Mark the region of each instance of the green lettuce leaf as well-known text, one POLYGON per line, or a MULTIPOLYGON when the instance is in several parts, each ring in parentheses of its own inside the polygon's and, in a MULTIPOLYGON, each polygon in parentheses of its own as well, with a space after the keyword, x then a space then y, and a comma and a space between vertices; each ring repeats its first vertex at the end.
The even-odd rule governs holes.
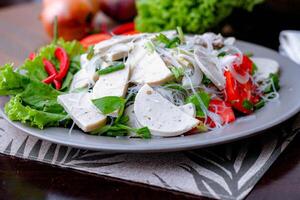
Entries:
MULTIPOLYGON (((61 39, 59 40, 58 40, 57 44, 52 43, 46 46, 41 48, 35 58, 32 60, 27 59, 24 64, 20 67, 18 69, 19 72, 24 72, 31 80, 40 81, 41 81, 49 76, 48 75, 44 69, 43 60, 44 58, 50 60, 56 67, 58 71, 59 69, 59 63, 57 59, 55 58, 54 53, 57 46, 59 46, 65 49, 70 59, 70 66, 69 73, 74 74, 80 69, 80 55, 85 52, 82 46, 79 42, 75 41, 69 42, 65 42, 65 41, 61 39)), ((63 81, 63 86, 61 90, 63 91, 67 91, 68 90, 70 85, 71 85, 72 78, 69 74, 63 81)))
POLYGON ((45 127, 55 126, 53 127, 59 126, 61 122, 62 122, 67 118, 65 114, 60 114, 41 111, 34 109, 29 106, 26 106, 21 103, 23 103, 21 98, 20 95, 16 95, 18 96, 11 97, 10 101, 5 105, 5 112, 10 120, 15 121, 19 121, 23 123, 29 123, 30 126, 35 127, 42 129, 45 127))

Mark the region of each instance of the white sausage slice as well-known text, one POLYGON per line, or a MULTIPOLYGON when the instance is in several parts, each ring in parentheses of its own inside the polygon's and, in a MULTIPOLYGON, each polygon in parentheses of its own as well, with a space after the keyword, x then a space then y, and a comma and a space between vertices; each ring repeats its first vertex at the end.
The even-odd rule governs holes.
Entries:
POLYGON ((153 135, 155 134, 165 137, 176 136, 186 132, 190 130, 200 122, 198 120, 190 116, 184 112, 179 108, 160 95, 160 94, 152 89, 149 85, 145 84, 139 91, 136 97, 134 105, 134 112, 139 123, 143 126, 147 126, 150 130, 153 135))

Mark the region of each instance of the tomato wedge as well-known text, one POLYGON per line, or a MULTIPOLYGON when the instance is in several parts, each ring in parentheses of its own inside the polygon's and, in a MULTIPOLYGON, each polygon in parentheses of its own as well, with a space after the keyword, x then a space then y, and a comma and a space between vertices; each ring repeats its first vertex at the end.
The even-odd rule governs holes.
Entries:
MULTIPOLYGON (((253 112, 253 105, 259 101, 260 100, 258 96, 255 92, 256 88, 251 79, 249 79, 247 83, 242 84, 237 81, 232 75, 230 71, 226 71, 225 70, 224 75, 226 79, 226 83, 224 93, 225 91, 225 98, 226 102, 230 103, 235 109, 245 114, 249 114, 253 112)), ((243 76, 247 73, 251 75, 253 68, 253 63, 248 57, 244 55, 243 57, 243 61, 241 65, 235 65, 234 68, 236 72, 243 76)))
MULTIPOLYGON (((212 99, 209 104, 208 110, 218 115, 221 119, 222 125, 233 122, 236 119, 232 108, 230 104, 220 99, 212 99)), ((215 126, 215 123, 209 118, 208 117, 207 124, 212 128, 216 127, 215 126)))
POLYGON ((96 44, 102 41, 110 39, 112 36, 108 34, 104 33, 99 33, 101 34, 94 34, 86 37, 79 42, 85 47, 83 48, 88 48, 88 47, 96 44))
POLYGON ((135 24, 132 22, 128 23, 122 24, 116 27, 112 30, 112 33, 116 35, 120 35, 128 32, 135 31, 135 24))

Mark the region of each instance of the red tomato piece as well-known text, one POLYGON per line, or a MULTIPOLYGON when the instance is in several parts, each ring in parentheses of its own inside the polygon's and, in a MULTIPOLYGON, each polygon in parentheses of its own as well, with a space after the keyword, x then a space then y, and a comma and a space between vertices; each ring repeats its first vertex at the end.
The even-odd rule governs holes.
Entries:
MULTIPOLYGON (((229 103, 227 103, 224 101, 220 99, 212 99, 209 104, 208 110, 212 112, 217 114, 221 118, 222 124, 223 125, 227 123, 231 123, 231 122, 235 121, 235 116, 233 111, 229 103)), ((215 123, 209 118, 208 117, 207 123, 211 128, 215 127, 215 123)))
POLYGON ((86 37, 79 42, 85 47, 83 48, 88 48, 88 47, 96 44, 102 41, 110 39, 112 36, 108 34, 101 33, 99 34, 94 34, 86 37))

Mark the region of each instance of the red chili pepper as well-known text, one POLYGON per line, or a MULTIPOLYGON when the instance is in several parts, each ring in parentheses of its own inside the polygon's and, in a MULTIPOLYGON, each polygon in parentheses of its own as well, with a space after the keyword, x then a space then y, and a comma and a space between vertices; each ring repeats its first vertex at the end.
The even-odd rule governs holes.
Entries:
POLYGON ((30 53, 28 58, 30 59, 28 60, 32 60, 30 61, 34 60, 35 56, 36 58, 36 54, 33 52, 30 53))
POLYGON ((60 90, 61 89, 62 85, 61 81, 59 81, 55 79, 54 78, 53 82, 56 89, 56 90, 60 90))
POLYGON ((132 22, 124 24, 123 24, 116 27, 112 30, 112 33, 116 35, 119 35, 127 32, 134 31, 135 29, 135 24, 132 22))
POLYGON ((42 81, 42 82, 46 84, 50 84, 54 81, 56 74, 53 74, 51 75, 42 81))
POLYGON ((46 72, 47 72, 49 76, 55 74, 56 76, 57 72, 57 71, 55 67, 49 60, 45 59, 43 59, 44 68, 46 72))
POLYGON ((123 35, 133 35, 141 33, 140 32, 136 30, 132 30, 134 31, 131 31, 127 32, 121 34, 123 35))
POLYGON ((55 51, 55 56, 60 62, 60 69, 56 77, 55 78, 56 80, 61 81, 64 79, 67 74, 70 66, 70 63, 69 58, 66 51, 62 48, 61 47, 57 47, 55 51))
POLYGON ((112 36, 108 34, 104 33, 99 33, 101 34, 94 34, 86 37, 79 42, 83 45, 84 48, 88 48, 88 47, 103 41, 106 40, 110 39, 112 36))

